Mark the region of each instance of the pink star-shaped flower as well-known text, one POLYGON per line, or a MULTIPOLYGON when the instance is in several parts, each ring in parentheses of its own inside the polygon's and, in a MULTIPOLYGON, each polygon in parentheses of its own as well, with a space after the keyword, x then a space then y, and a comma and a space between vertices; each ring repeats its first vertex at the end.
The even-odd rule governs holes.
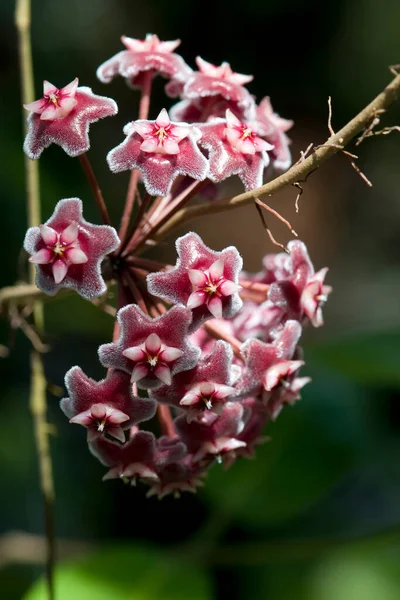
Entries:
POLYGON ((304 243, 295 240, 288 243, 290 258, 288 265, 291 274, 286 278, 272 283, 269 290, 268 299, 274 304, 281 308, 284 317, 302 320, 307 317, 315 328, 323 325, 322 309, 327 300, 332 288, 323 284, 328 269, 324 268, 316 273, 304 243))
POLYGON ((180 462, 186 456, 186 447, 177 436, 173 439, 163 436, 156 440, 153 434, 148 432, 137 432, 132 435, 131 439, 122 446, 103 437, 95 440, 89 445, 92 452, 109 470, 103 478, 103 480, 119 478, 129 481, 134 485, 138 477, 142 482, 153 486, 158 483, 159 494, 166 484, 165 475, 172 466, 180 462))
POLYGON ((185 175, 197 180, 203 181, 208 173, 208 162, 196 145, 201 135, 198 128, 185 123, 174 123, 170 121, 167 111, 163 109, 155 121, 140 120, 127 124, 124 129, 127 139, 108 153, 107 160, 111 171, 118 172, 137 168, 141 171, 147 192, 154 196, 160 195, 165 196, 169 194, 173 182, 178 175, 185 175))
POLYGON ((174 306, 166 313, 156 318, 152 318, 145 314, 135 305, 127 305, 118 312, 118 322, 120 326, 120 336, 116 342, 102 345, 99 349, 100 362, 107 368, 116 368, 128 372, 139 387, 145 389, 158 387, 162 384, 170 385, 172 376, 181 371, 192 369, 198 361, 200 350, 187 341, 188 328, 191 320, 191 311, 183 306, 174 306))
POLYGON ((172 80, 166 87, 166 92, 170 95, 175 96, 179 94, 188 78, 193 71, 174 50, 179 46, 180 40, 161 42, 157 35, 147 34, 145 40, 140 40, 123 36, 121 40, 127 49, 118 53, 100 66, 97 70, 97 77, 104 83, 108 83, 118 74, 127 79, 131 86, 141 88, 143 84, 143 75, 150 70, 153 76, 159 75, 172 80))
POLYGON ((171 462, 161 466, 157 469, 158 477, 158 481, 150 482, 150 488, 146 496, 148 497, 156 496, 161 499, 168 495, 172 494, 176 498, 180 497, 181 492, 186 492, 195 493, 197 488, 205 484, 200 478, 204 475, 204 466, 194 461, 192 455, 187 455, 177 461, 171 462))
POLYGON ((100 119, 117 114, 118 108, 114 100, 106 97, 95 95, 89 87, 78 87, 78 78, 63 88, 59 89, 44 80, 44 98, 23 106, 32 113, 28 117, 28 131, 23 148, 25 153, 32 159, 38 159, 44 150, 53 143, 62 147, 69 156, 74 157, 86 152, 90 149, 89 126, 100 119))
POLYGON ((230 345, 220 339, 215 345, 211 354, 200 361, 195 368, 175 375, 170 386, 163 386, 151 393, 158 402, 180 408, 187 409, 187 418, 189 422, 207 410, 211 410, 217 414, 229 397, 236 391, 233 385, 232 360, 233 354, 230 345))
POLYGON ((122 371, 116 370, 109 370, 105 379, 98 382, 86 376, 79 366, 74 366, 65 374, 65 385, 69 394, 68 398, 61 400, 60 407, 71 422, 85 426, 88 430, 88 443, 107 433, 121 442, 125 442, 125 430, 140 422, 151 419, 156 413, 156 404, 154 400, 132 395, 129 375, 122 371))
POLYGON ((241 74, 233 72, 229 64, 225 62, 218 66, 211 64, 197 56, 196 61, 199 71, 192 73, 184 87, 182 94, 183 98, 195 99, 198 98, 222 96, 225 100, 234 102, 243 109, 250 107, 254 102, 252 97, 249 93, 243 86, 253 80, 253 76, 241 74))
POLYGON ((157 481, 158 477, 155 471, 156 451, 156 442, 153 434, 146 431, 140 431, 133 434, 129 441, 122 445, 102 437, 96 439, 91 443, 89 447, 94 456, 104 465, 109 468, 103 480, 118 478, 135 481, 136 477, 145 478, 150 481, 157 481))
POLYGON ((245 447, 246 443, 237 437, 243 429, 244 425, 243 418, 244 410, 242 405, 238 402, 228 402, 223 405, 220 417, 211 412, 205 412, 200 422, 198 420, 188 423, 184 415, 178 417, 175 421, 176 428, 182 440, 187 446, 189 453, 193 454, 193 461, 197 462, 210 456, 214 456, 220 459, 223 454, 241 447, 245 447))
POLYGON ((289 168, 292 161, 289 147, 290 141, 286 133, 293 125, 293 121, 281 118, 273 109, 269 97, 265 97, 256 108, 256 118, 258 126, 258 132, 266 141, 273 145, 273 149, 271 152, 271 160, 273 168, 283 171, 289 168))
POLYGON ((285 387, 292 377, 304 363, 304 361, 295 359, 295 353, 298 341, 301 335, 302 327, 298 321, 288 320, 273 343, 266 343, 256 339, 250 339, 243 344, 241 350, 246 366, 246 370, 240 382, 238 382, 237 387, 243 397, 260 393, 263 387, 267 392, 271 392, 281 385, 285 387))
POLYGON ((82 215, 82 201, 77 198, 61 199, 57 204, 53 214, 45 224, 38 227, 32 227, 27 231, 24 242, 24 248, 31 256, 29 260, 35 264, 37 270, 36 285, 48 295, 53 295, 62 287, 73 289, 85 298, 89 299, 102 295, 107 288, 101 273, 101 264, 105 256, 118 248, 120 241, 114 228, 106 225, 95 225, 87 222, 82 215))
POLYGON ((211 317, 226 318, 231 318, 242 308, 242 302, 238 293, 240 288, 238 284, 239 273, 242 267, 242 259, 236 248, 232 246, 224 249, 220 252, 215 252, 206 246, 198 235, 193 232, 177 239, 176 244, 177 252, 179 257, 175 267, 168 271, 150 274, 147 278, 148 288, 151 293, 174 303, 182 303, 193 311, 193 320, 190 330, 195 330, 203 322, 211 317))
MULTIPOLYGON (((295 375, 294 376, 290 376, 283 380, 284 385, 280 386, 272 393, 265 392, 263 396, 263 402, 267 409, 269 415, 272 420, 275 421, 286 404, 287 405, 293 405, 296 401, 301 399, 300 390, 307 384, 311 382, 311 377, 299 377, 295 375)), ((301 355, 300 351, 295 353, 301 355)))
POLYGON ((247 190, 253 189, 261 186, 263 182, 263 173, 265 168, 269 163, 269 156, 267 152, 274 147, 260 138, 252 126, 242 122, 229 110, 226 110, 226 120, 218 119, 212 122, 198 125, 202 135, 199 142, 200 146, 209 152, 210 171, 208 177, 213 181, 217 183, 233 175, 238 175, 247 190))

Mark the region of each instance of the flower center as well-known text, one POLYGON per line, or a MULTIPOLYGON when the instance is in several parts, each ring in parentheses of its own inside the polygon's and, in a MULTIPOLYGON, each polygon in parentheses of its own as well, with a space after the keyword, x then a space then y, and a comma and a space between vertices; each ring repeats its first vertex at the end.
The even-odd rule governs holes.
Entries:
POLYGON ((204 291, 208 293, 210 295, 216 294, 220 295, 219 291, 218 290, 218 284, 216 284, 213 282, 209 280, 207 283, 207 284, 204 289, 204 291))
POLYGON ((254 133, 251 129, 245 126, 243 126, 241 140, 245 140, 245 139, 254 137, 255 134, 254 133))
POLYGON ((105 416, 101 422, 98 422, 98 425, 97 430, 102 433, 104 430, 106 424, 107 418, 107 416, 105 416))
POLYGON ((58 106, 59 91, 51 93, 47 96, 45 96, 46 99, 48 103, 52 103, 56 106, 58 106))
POLYGON ((164 140, 168 139, 170 134, 169 134, 168 130, 170 129, 170 125, 164 127, 163 126, 159 127, 156 126, 153 134, 154 136, 159 138, 159 145, 162 146, 164 142, 164 140))
POLYGON ((147 355, 147 360, 150 366, 154 368, 157 365, 158 361, 158 356, 152 356, 148 354, 147 355))

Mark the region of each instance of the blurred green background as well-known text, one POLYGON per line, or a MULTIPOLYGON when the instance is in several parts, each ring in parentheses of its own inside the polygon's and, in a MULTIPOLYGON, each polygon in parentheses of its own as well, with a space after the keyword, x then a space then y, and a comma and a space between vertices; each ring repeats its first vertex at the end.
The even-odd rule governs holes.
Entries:
MULTIPOLYGON (((330 266, 328 281, 335 289, 325 310, 325 329, 305 332, 306 369, 314 382, 304 390, 302 402, 285 410, 268 432, 273 440, 259 448, 255 461, 242 461, 228 471, 213 466, 205 488, 195 496, 145 500, 143 489, 128 488, 116 482, 100 483, 104 470, 88 453, 83 429, 69 426, 54 396, 49 396, 49 418, 58 430, 52 441, 57 498, 56 525, 61 558, 58 599, 229 600, 397 600, 400 596, 400 403, 400 255, 398 247, 400 228, 400 134, 366 140, 358 150, 360 167, 374 184, 370 190, 341 155, 332 159, 306 181, 299 215, 294 211, 295 189, 289 189, 270 200, 289 219, 309 248, 316 268, 330 266)), ((33 45, 37 98, 44 78, 62 87, 76 76, 96 92, 116 98, 120 109, 118 116, 92 126, 90 156, 115 220, 120 215, 128 174, 110 175, 104 154, 122 140, 122 126, 137 115, 138 96, 119 79, 105 87, 96 80, 95 67, 121 49, 120 34, 141 38, 149 31, 164 39, 182 38, 180 52, 192 67, 197 53, 214 64, 229 60, 234 70, 256 76, 249 88, 259 99, 269 94, 278 113, 295 121, 292 150, 295 161, 310 142, 322 143, 327 135, 327 96, 332 95, 334 128, 338 129, 367 103, 391 80, 386 66, 400 62, 399 36, 400 4, 397 0, 337 0, 333 2, 282 0, 217 0, 213 2, 99 0, 33 1, 33 45)), ((45 598, 42 585, 26 592, 43 571, 42 510, 28 401, 28 341, 0 319, 0 343, 10 347, 10 356, 1 359, 0 436, 0 597, 5 600, 45 598)), ((19 78, 12 1, 0 1, 2 143, 0 147, 1 166, 2 252, 1 285, 12 285, 27 268, 20 250, 26 226, 19 78)), ((98 344, 110 340, 113 321, 79 298, 70 297, 46 305, 46 325, 52 350, 45 358, 49 382, 62 387, 64 372, 77 363, 92 377, 103 376, 96 354, 98 344)), ((243 254, 246 270, 258 270, 263 254, 273 251, 252 207, 192 224, 206 242, 217 249, 234 243, 243 254)), ((87 220, 99 220, 78 162, 53 145, 40 161, 44 221, 60 197, 83 197, 87 220)), ((156 80, 151 116, 172 101, 163 97, 163 80, 156 80)), ((398 105, 384 119, 384 125, 400 123, 398 105)), ((163 250, 166 260, 174 260, 172 239, 163 250)), ((274 224, 274 235, 287 241, 287 231, 274 224)))

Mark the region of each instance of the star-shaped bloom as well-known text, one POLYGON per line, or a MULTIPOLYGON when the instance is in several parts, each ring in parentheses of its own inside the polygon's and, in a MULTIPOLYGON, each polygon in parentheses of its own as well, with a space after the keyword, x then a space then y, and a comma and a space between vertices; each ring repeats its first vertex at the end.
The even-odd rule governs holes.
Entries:
POLYGON ((260 137, 252 126, 240 121, 231 111, 226 110, 226 119, 217 119, 209 123, 199 125, 202 134, 199 145, 209 152, 210 171, 208 177, 213 181, 217 183, 233 175, 238 175, 243 183, 247 191, 262 186, 264 169, 269 163, 269 157, 268 153, 273 147, 260 137))
POLYGON ((127 305, 118 312, 118 321, 120 328, 120 335, 116 342, 102 345, 99 349, 100 362, 106 367, 121 369, 131 375, 132 380, 136 382, 138 387, 145 389, 158 387, 163 384, 170 385, 172 375, 193 368, 199 359, 200 350, 188 342, 187 337, 191 316, 190 310, 182 306, 174 306, 169 311, 157 318, 152 318, 144 313, 135 305, 127 305))
POLYGON ((69 397, 61 400, 60 407, 72 423, 77 423, 88 428, 88 443, 107 433, 121 442, 125 442, 124 430, 140 422, 151 419, 156 413, 156 404, 154 400, 131 395, 130 376, 121 370, 109 370, 105 379, 98 382, 86 376, 79 366, 74 366, 66 373, 65 382, 69 397))
POLYGON ((101 65, 97 70, 97 77, 104 83, 109 83, 115 76, 120 75, 126 79, 132 87, 142 88, 145 73, 151 71, 152 78, 158 74, 172 81, 165 87, 168 95, 175 96, 179 94, 188 78, 193 71, 174 50, 179 46, 181 40, 167 41, 160 41, 157 35, 147 34, 145 40, 140 40, 124 36, 121 39, 126 48, 101 65))
POLYGON ((36 285, 48 295, 53 295, 62 287, 73 289, 85 298, 89 299, 102 295, 107 288, 101 273, 101 264, 106 255, 116 250, 120 243, 118 236, 114 228, 106 225, 95 225, 87 222, 82 215, 82 201, 77 198, 61 199, 57 204, 53 214, 44 225, 29 228, 26 234, 24 242, 24 249, 31 255, 30 260, 37 268, 36 285))
POLYGON ((44 80, 44 93, 43 98, 32 103, 23 106, 32 113, 28 117, 28 131, 23 147, 26 154, 32 159, 38 159, 44 150, 53 143, 60 145, 69 156, 74 157, 86 152, 90 149, 89 126, 100 119, 117 114, 118 108, 114 100, 106 97, 95 95, 89 87, 78 87, 78 78, 66 86, 60 89, 44 80))
MULTIPOLYGON (((275 421, 281 412, 285 405, 293 405, 296 401, 301 399, 300 390, 307 384, 311 382, 311 377, 300 377, 295 375, 287 377, 284 381, 284 385, 278 386, 273 393, 264 392, 262 398, 268 412, 270 418, 275 421)), ((296 354, 300 354, 297 351, 296 354)))
POLYGON ((288 243, 290 259, 288 266, 291 274, 286 278, 272 283, 268 293, 268 299, 275 305, 281 307, 284 317, 292 319, 309 320, 316 327, 323 325, 322 308, 327 300, 332 288, 323 284, 328 269, 324 268, 316 273, 304 243, 297 240, 288 243))
POLYGON ((198 420, 188 423, 184 415, 178 417, 175 421, 176 428, 182 440, 187 446, 189 453, 194 454, 193 459, 195 463, 211 456, 221 460, 223 454, 241 447, 245 447, 246 443, 238 439, 238 436, 243 429, 244 425, 243 417, 244 411, 243 406, 238 402, 228 402, 223 405, 220 417, 211 412, 206 412, 200 421, 198 420))
POLYGON ((142 482, 153 486, 157 483, 159 494, 166 484, 165 478, 170 468, 179 463, 187 453, 185 444, 177 437, 171 439, 164 436, 156 440, 152 433, 139 431, 133 434, 130 440, 122 446, 103 437, 95 440, 89 445, 92 452, 109 470, 103 478, 104 480, 120 478, 135 485, 138 478, 142 482))
POLYGON ((229 344, 220 340, 215 345, 211 354, 200 361, 195 368, 175 375, 170 386, 163 386, 153 392, 151 396, 161 403, 181 408, 187 409, 187 418, 189 422, 208 409, 218 414, 224 404, 235 391, 233 384, 232 361, 233 353, 229 344))
POLYGON ((242 302, 238 293, 240 288, 238 284, 239 273, 242 267, 242 259, 236 248, 232 246, 218 252, 212 250, 205 245, 197 234, 191 232, 177 239, 176 244, 177 252, 179 257, 175 267, 170 270, 151 274, 147 278, 148 288, 151 294, 158 296, 174 303, 182 303, 193 311, 193 321, 191 327, 192 332, 204 321, 213 317, 222 318, 231 318, 242 308, 242 302))
POLYGON ((177 461, 168 463, 157 468, 158 480, 150 483, 150 488, 146 496, 148 497, 156 496, 161 499, 168 495, 172 494, 176 498, 180 497, 181 492, 186 492, 195 493, 197 488, 205 484, 200 478, 204 475, 204 466, 194 461, 192 455, 187 455, 177 461))
POLYGON ((141 171, 147 192, 154 196, 160 195, 165 196, 169 194, 173 182, 178 175, 185 175, 202 182, 208 174, 208 162, 197 146, 201 134, 198 128, 185 123, 175 123, 170 121, 167 111, 163 109, 155 121, 140 120, 125 125, 124 132, 127 136, 126 140, 107 154, 107 161, 112 172, 119 172, 136 168, 141 171))
POLYGON ((103 478, 103 480, 118 478, 135 481, 137 477, 144 478, 150 481, 157 481, 158 477, 155 471, 156 451, 156 442, 153 434, 146 431, 140 431, 133 434, 129 441, 122 445, 102 437, 95 439, 89 446, 92 453, 103 465, 107 466, 109 470, 103 478))
POLYGON ((183 98, 194 99, 208 97, 221 97, 228 101, 233 102, 243 109, 250 107, 253 103, 253 98, 243 86, 253 80, 253 76, 233 72, 228 62, 224 62, 219 66, 214 65, 204 60, 200 57, 196 57, 196 61, 199 71, 192 73, 184 87, 182 94, 183 98))
POLYGON ((283 171, 289 168, 292 161, 289 147, 290 141, 286 133, 293 125, 293 121, 282 118, 273 110, 269 96, 265 97, 256 108, 256 118, 258 126, 258 132, 264 139, 274 146, 271 152, 271 162, 274 169, 283 171))
POLYGON ((254 456, 255 450, 257 446, 269 440, 267 436, 261 435, 270 418, 269 410, 264 402, 260 398, 249 397, 240 402, 244 409, 243 419, 244 425, 243 430, 237 435, 237 439, 246 443, 246 445, 226 453, 223 457, 223 462, 225 467, 229 467, 240 457, 250 458, 254 456))
POLYGON ((241 352, 245 360, 246 370, 241 380, 237 385, 242 397, 259 394, 263 387, 267 392, 271 392, 280 386, 286 387, 297 373, 304 361, 296 359, 295 354, 297 344, 302 332, 302 327, 298 321, 288 320, 273 343, 266 343, 256 339, 250 339, 242 345, 241 352))

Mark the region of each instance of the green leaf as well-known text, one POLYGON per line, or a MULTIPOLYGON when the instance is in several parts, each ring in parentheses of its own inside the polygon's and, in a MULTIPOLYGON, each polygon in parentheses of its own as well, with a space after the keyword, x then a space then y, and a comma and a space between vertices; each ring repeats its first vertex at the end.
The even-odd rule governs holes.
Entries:
POLYGON ((320 364, 327 366, 348 377, 352 380, 364 384, 400 386, 400 331, 393 331, 369 333, 348 337, 311 348, 307 352, 307 358, 311 358, 320 364))
MULTIPOLYGON (((175 560, 164 554, 160 550, 147 546, 116 546, 103 549, 82 560, 60 566, 56 573, 56 600, 161 600, 207 600, 211 598, 211 588, 205 573, 198 567, 175 560)), ((46 584, 42 577, 24 596, 24 600, 47 600, 46 584)))

